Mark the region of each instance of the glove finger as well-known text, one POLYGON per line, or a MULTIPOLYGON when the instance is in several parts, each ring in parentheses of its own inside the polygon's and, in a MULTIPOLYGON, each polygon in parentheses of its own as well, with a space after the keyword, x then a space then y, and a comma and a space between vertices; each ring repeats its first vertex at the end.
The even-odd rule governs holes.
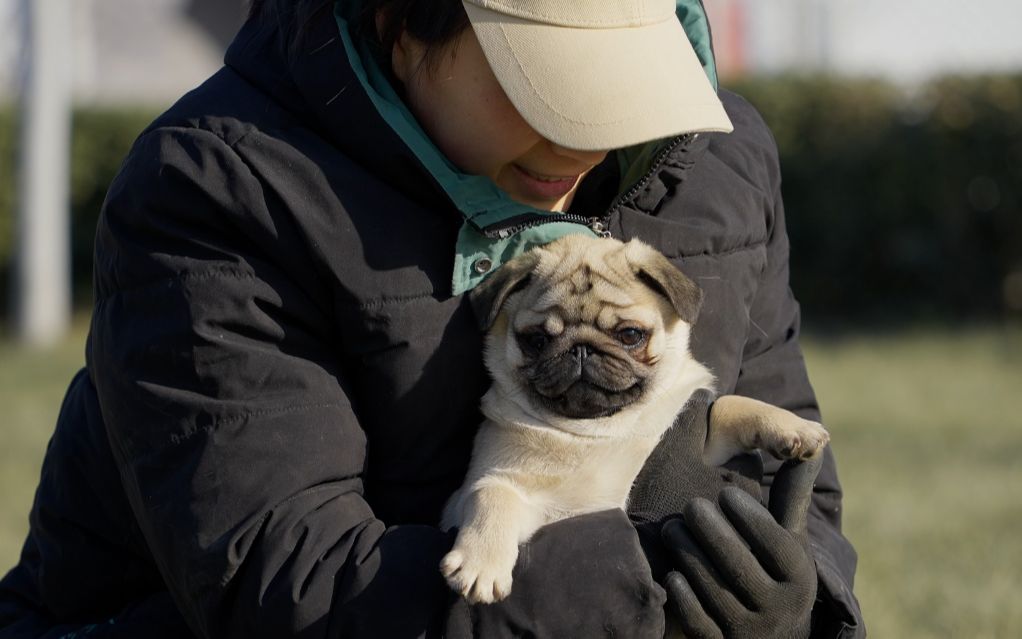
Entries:
POLYGON ((791 532, 801 535, 806 534, 807 514, 811 499, 814 483, 822 467, 824 456, 822 451, 805 460, 787 460, 776 473, 770 491, 769 510, 779 524, 791 532))
POLYGON ((744 539, 762 567, 770 577, 778 582, 786 582, 803 571, 806 554, 798 538, 779 524, 765 507, 742 490, 732 487, 727 487, 720 492, 721 511, 740 536, 744 539))
POLYGON ((671 572, 666 576, 665 583, 668 600, 668 611, 673 614, 673 620, 684 633, 686 639, 723 639, 723 634, 718 626, 705 611, 695 593, 684 577, 678 572, 671 572))
POLYGON ((677 569, 685 578, 696 594, 704 608, 719 626, 730 626, 747 614, 747 609, 729 589, 712 562, 692 536, 686 525, 676 518, 663 526, 662 537, 677 569))
POLYGON ((722 468, 733 472, 753 481, 757 492, 762 481, 764 469, 762 455, 757 451, 749 451, 736 455, 722 465, 722 468))
POLYGON ((706 444, 706 428, 709 421, 709 408, 714 396, 710 392, 704 389, 699 389, 689 398, 675 422, 667 432, 667 436, 676 441, 678 446, 684 446, 686 451, 701 456, 703 448, 706 444))
POLYGON ((761 607, 770 596, 776 585, 775 580, 765 571, 757 557, 722 512, 711 502, 699 499, 689 504, 684 511, 684 522, 689 532, 731 590, 746 608, 754 610, 761 607))
POLYGON ((691 456, 700 457, 705 444, 711 403, 713 397, 710 391, 703 389, 699 389, 691 396, 682 409, 671 428, 667 432, 663 438, 672 440, 672 448, 684 450, 691 456))

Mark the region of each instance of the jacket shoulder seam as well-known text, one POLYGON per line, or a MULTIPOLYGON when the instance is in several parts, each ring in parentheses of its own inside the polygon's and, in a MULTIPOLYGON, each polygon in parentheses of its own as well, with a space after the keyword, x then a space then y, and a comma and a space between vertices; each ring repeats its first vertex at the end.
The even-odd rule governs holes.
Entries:
POLYGON ((225 266, 209 267, 203 270, 180 272, 175 274, 126 287, 118 288, 97 297, 96 302, 100 303, 118 295, 135 293, 143 290, 175 283, 199 282, 218 278, 241 280, 256 278, 254 273, 234 266, 225 266))
POLYGON ((160 124, 146 130, 139 136, 139 140, 154 135, 162 133, 196 133, 211 136, 215 138, 224 144, 228 148, 241 160, 241 157, 236 148, 236 145, 248 137, 255 129, 251 127, 246 127, 236 138, 229 140, 221 133, 208 128, 196 125, 172 124, 160 124))
POLYGON ((315 409, 340 407, 342 402, 321 402, 319 403, 304 403, 290 404, 269 408, 245 412, 216 419, 212 423, 203 425, 191 424, 180 433, 172 433, 169 438, 172 445, 176 445, 187 441, 196 435, 202 433, 211 433, 224 426, 228 426, 250 418, 301 412, 315 409))
POLYGON ((369 311, 396 304, 408 303, 430 298, 434 296, 435 292, 432 290, 419 293, 415 293, 402 295, 384 296, 368 300, 359 304, 358 309, 361 311, 369 311))
POLYGON ((756 250, 763 248, 766 244, 766 240, 758 240, 752 243, 718 252, 704 251, 697 253, 688 254, 681 252, 677 252, 664 255, 670 259, 675 259, 683 261, 697 259, 714 259, 728 257, 733 255, 756 250))

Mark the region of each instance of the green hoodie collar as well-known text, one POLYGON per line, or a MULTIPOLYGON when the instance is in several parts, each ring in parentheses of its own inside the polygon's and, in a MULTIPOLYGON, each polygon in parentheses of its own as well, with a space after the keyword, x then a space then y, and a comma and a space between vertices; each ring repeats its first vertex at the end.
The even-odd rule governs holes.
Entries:
POLYGON ((712 46, 711 30, 702 0, 676 0, 676 13, 689 39, 706 74, 715 90, 719 90, 719 84, 712 46))
MULTIPOLYGON (((676 14, 683 27, 714 90, 719 90, 719 84, 712 44, 709 22, 701 0, 676 0, 676 14)), ((617 154, 618 164, 621 169, 620 193, 624 193, 650 170, 653 161, 660 151, 671 140, 658 140, 618 150, 617 154)))
MULTIPOLYGON (((349 25, 360 9, 361 0, 336 0, 334 14, 350 65, 376 109, 433 177, 461 213, 464 220, 457 239, 454 272, 452 278, 452 294, 457 295, 472 289, 501 264, 534 247, 548 243, 564 235, 579 233, 594 235, 593 231, 583 225, 566 222, 553 222, 526 229, 505 238, 488 237, 482 230, 522 216, 550 215, 550 213, 514 201, 488 178, 461 173, 432 142, 394 89, 367 44, 353 39, 349 25)), ((716 74, 705 13, 699 0, 677 0, 677 13, 712 83, 716 86, 716 74)), ((647 173, 663 141, 657 141, 617 151, 622 174, 621 189, 622 193, 647 173)))

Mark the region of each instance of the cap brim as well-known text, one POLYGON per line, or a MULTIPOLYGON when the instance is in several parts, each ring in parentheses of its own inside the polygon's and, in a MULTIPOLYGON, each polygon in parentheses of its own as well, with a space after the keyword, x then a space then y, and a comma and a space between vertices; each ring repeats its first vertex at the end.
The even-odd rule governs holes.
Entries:
POLYGON ((465 9, 489 64, 508 97, 527 122, 543 136, 561 146, 581 150, 610 150, 686 133, 715 131, 728 132, 734 130, 680 23, 674 18, 641 27, 605 29, 579 28, 542 24, 490 11, 465 2, 465 9))

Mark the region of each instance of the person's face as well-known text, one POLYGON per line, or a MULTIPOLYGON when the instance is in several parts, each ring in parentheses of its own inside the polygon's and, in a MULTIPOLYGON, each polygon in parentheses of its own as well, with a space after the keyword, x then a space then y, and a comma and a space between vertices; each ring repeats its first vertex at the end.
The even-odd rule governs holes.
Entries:
POLYGON ((410 108, 434 143, 462 172, 488 177, 514 200, 543 210, 562 211, 567 209, 583 176, 606 157, 607 151, 579 151, 563 148, 540 136, 520 115, 506 96, 490 68, 471 27, 465 29, 451 46, 438 54, 434 67, 424 63, 425 48, 422 43, 404 33, 395 45, 392 58, 395 75, 403 83, 410 108))

